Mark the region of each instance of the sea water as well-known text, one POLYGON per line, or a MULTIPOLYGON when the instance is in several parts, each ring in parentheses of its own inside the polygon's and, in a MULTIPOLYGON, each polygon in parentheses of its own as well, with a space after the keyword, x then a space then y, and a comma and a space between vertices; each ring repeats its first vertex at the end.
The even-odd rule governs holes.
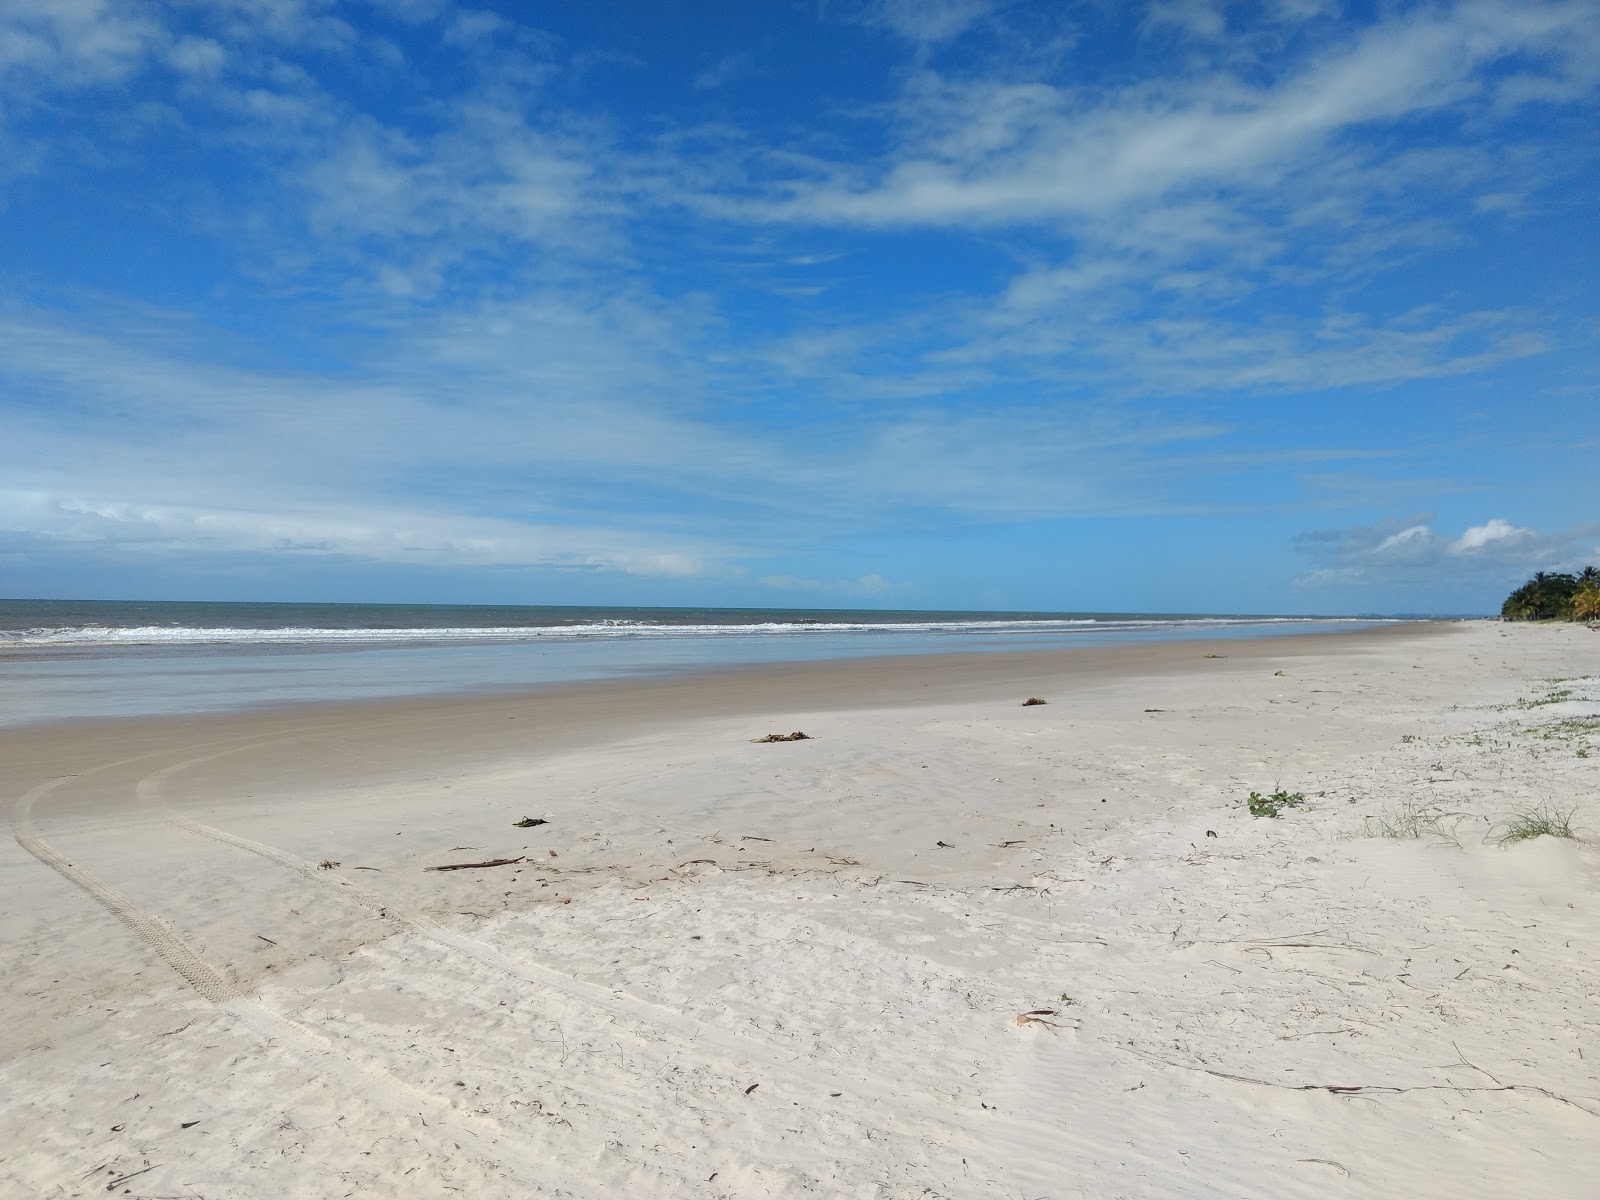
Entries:
POLYGON ((743 665, 910 653, 1037 649, 1173 638, 1263 636, 1353 628, 1376 619, 1179 614, 652 608, 0 600, 0 727, 85 717, 193 713, 313 700, 345 700, 526 689, 567 682, 743 665))

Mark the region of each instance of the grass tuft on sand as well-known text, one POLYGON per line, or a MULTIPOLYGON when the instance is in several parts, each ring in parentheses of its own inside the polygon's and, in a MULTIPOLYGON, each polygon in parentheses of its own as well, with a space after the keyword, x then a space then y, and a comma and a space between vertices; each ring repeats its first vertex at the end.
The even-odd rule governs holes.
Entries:
POLYGON ((1459 845, 1456 831, 1463 818, 1458 814, 1447 813, 1433 806, 1406 799, 1393 809, 1388 809, 1366 819, 1366 836, 1395 840, 1417 840, 1430 839, 1445 843, 1459 845))
POLYGON ((1571 818, 1577 812, 1575 808, 1562 809, 1549 805, 1541 805, 1533 809, 1514 814, 1493 828, 1488 838, 1498 845, 1504 846, 1545 836, 1576 840, 1577 836, 1571 828, 1571 818))

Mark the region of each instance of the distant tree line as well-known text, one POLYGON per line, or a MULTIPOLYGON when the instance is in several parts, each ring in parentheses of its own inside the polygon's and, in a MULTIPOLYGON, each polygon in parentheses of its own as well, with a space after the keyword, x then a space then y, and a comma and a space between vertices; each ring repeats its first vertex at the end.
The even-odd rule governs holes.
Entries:
POLYGON ((1508 620, 1562 620, 1585 621, 1600 620, 1600 570, 1591 565, 1576 574, 1566 573, 1540 572, 1510 595, 1502 604, 1501 617, 1508 620))

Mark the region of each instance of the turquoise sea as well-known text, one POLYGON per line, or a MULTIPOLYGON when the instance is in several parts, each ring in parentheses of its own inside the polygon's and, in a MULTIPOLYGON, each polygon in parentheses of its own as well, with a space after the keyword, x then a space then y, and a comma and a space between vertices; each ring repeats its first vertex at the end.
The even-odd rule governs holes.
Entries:
POLYGON ((910 653, 1052 648, 1156 639, 1275 636, 1358 627, 1377 619, 1178 614, 752 609, 0 600, 0 727, 81 717, 202 712, 300 701, 374 698, 525 689, 565 682, 751 664, 910 653))

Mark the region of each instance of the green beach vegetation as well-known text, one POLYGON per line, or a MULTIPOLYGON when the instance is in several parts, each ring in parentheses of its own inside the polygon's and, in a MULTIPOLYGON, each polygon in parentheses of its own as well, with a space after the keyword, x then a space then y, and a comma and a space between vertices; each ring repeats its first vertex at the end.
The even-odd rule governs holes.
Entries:
POLYGON ((1279 818, 1285 808, 1298 807, 1304 803, 1305 798, 1302 793, 1290 793, 1280 787, 1268 797, 1252 790, 1246 801, 1251 817, 1279 818))
POLYGON ((1562 809, 1552 806, 1542 805, 1537 808, 1515 814, 1505 820, 1491 832, 1490 839, 1503 846, 1544 836, 1578 840, 1571 827, 1571 818, 1577 812, 1575 808, 1562 809))
POLYGON ((1600 620, 1600 570, 1591 565, 1576 573, 1538 572, 1526 583, 1513 592, 1502 604, 1501 617, 1507 620, 1548 620, 1591 621, 1600 620))

